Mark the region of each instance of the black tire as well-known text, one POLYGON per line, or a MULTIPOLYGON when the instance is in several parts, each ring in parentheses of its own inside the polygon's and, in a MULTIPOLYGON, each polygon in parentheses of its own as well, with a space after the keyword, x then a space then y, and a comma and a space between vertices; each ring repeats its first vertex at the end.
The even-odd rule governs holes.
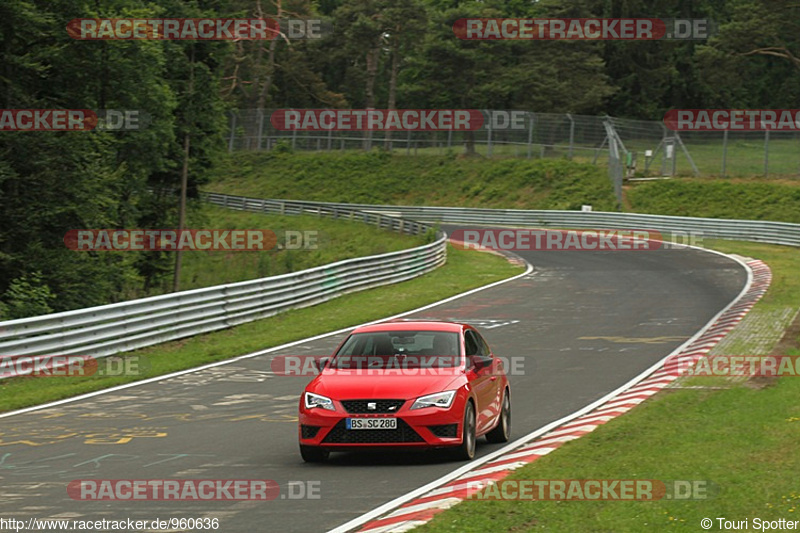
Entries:
POLYGON ((314 463, 320 463, 325 461, 329 457, 330 453, 329 451, 315 446, 310 446, 300 445, 300 452, 302 457, 305 462, 314 463))
POLYGON ((486 434, 487 441, 491 443, 504 443, 510 441, 511 427, 511 407, 508 390, 505 390, 503 402, 501 409, 500 420, 495 428, 486 434))
POLYGON ((453 458, 457 460, 469 461, 473 459, 475 455, 476 441, 476 420, 474 407, 472 402, 467 402, 464 415, 462 438, 462 444, 453 450, 453 458))

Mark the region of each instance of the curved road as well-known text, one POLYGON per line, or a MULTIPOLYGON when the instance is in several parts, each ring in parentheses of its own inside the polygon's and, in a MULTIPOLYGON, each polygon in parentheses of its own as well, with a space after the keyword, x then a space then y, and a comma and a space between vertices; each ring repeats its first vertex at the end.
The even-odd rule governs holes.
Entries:
MULTIPOLYGON (((277 353, 328 354, 344 335, 334 335, 277 352, 41 410, 0 419, 0 518, 138 519, 218 517, 221 532, 324 532, 459 467, 436 453, 385 454, 336 454, 324 465, 304 465, 297 452, 296 401, 309 377, 278 377, 270 373, 270 359, 277 353), (281 485, 281 498, 268 502, 130 502, 74 501, 65 492, 69 480, 84 479, 273 479, 281 485), (303 488, 320 498, 293 499, 303 488)), ((511 375, 515 438, 575 411, 633 378, 684 342, 736 296, 747 279, 740 264, 719 255, 688 249, 645 251, 543 251, 518 253, 536 267, 534 272, 516 280, 412 315, 476 322, 498 355, 525 357, 521 375, 511 375)), ((499 449, 480 440, 479 455, 499 449)))

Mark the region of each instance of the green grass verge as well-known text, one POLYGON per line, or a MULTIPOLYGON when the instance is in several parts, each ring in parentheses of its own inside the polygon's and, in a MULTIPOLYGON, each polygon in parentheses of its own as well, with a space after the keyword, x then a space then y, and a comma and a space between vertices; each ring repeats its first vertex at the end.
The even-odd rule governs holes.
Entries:
POLYGON ((273 317, 238 326, 230 329, 166 343, 132 352, 126 355, 143 357, 147 364, 147 371, 136 377, 57 377, 17 378, 0 381, 0 411, 8 411, 52 401, 222 360, 315 335, 355 325, 410 310, 471 289, 518 274, 522 268, 510 264, 503 258, 490 254, 460 250, 449 246, 447 263, 433 272, 406 282, 347 295, 313 307, 289 311, 273 317))
MULTIPOLYGON (((725 389, 701 388, 712 384, 705 378, 695 378, 680 383, 696 389, 674 389, 660 393, 635 409, 517 471, 507 479, 617 479, 708 480, 721 490, 712 499, 687 501, 661 500, 652 502, 620 501, 466 501, 435 517, 430 523, 413 531, 421 533, 458 532, 505 532, 550 531, 633 532, 671 530, 701 531, 700 521, 707 517, 713 520, 712 530, 719 530, 717 517, 748 521, 752 528, 754 519, 800 519, 800 492, 797 481, 800 461, 795 447, 800 440, 800 379, 782 378, 766 386, 728 382, 725 389)), ((714 241, 705 245, 727 252, 766 260, 773 272, 773 282, 767 294, 756 304, 754 311, 790 304, 800 306, 800 282, 795 274, 800 268, 800 254, 793 248, 750 243, 714 241)), ((796 331, 789 344, 788 354, 799 354, 800 336, 796 331)))
POLYGON ((184 251, 181 289, 185 290, 278 275, 323 265, 345 259, 385 253, 419 246, 428 242, 423 236, 410 236, 376 228, 358 221, 337 220, 312 216, 288 216, 238 211, 202 203, 192 214, 192 227, 220 229, 268 229, 276 234, 278 246, 270 250, 241 252, 219 251, 184 251), (306 249, 284 249, 286 230, 297 232, 315 232, 316 244, 306 249))

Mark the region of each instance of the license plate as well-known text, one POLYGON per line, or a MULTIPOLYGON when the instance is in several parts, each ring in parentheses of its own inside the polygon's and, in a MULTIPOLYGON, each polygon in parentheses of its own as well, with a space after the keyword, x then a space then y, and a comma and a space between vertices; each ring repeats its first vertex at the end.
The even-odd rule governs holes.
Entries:
POLYGON ((351 430, 387 429, 397 429, 397 418, 348 418, 346 421, 346 429, 351 430))

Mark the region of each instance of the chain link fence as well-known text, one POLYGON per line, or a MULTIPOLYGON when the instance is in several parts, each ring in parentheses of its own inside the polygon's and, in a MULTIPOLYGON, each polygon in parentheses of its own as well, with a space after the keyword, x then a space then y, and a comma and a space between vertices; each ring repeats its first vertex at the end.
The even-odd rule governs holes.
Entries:
POLYGON ((283 131, 274 127, 270 121, 273 110, 239 110, 229 115, 228 150, 272 150, 281 145, 300 151, 358 151, 380 149, 411 155, 475 153, 487 157, 562 158, 607 166, 615 179, 640 179, 680 176, 711 176, 734 177, 760 176, 792 178, 800 177, 800 133, 783 131, 761 131, 675 132, 668 129, 663 122, 626 119, 611 117, 495 110, 481 111, 487 119, 480 130, 465 132, 443 131, 283 131), (524 115, 512 130, 502 119, 512 113, 524 115))

